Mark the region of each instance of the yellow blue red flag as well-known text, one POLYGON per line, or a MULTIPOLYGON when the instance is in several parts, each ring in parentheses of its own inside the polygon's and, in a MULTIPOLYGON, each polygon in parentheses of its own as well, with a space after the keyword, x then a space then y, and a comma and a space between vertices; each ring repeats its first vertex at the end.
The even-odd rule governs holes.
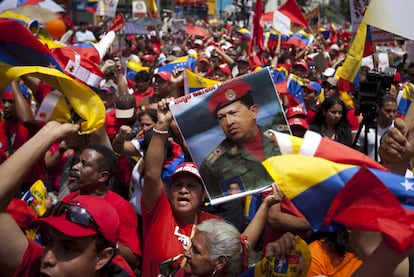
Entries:
POLYGON ((81 126, 81 133, 90 133, 102 127, 105 122, 105 108, 99 96, 85 84, 72 78, 63 72, 64 70, 48 48, 36 39, 36 37, 17 21, 0 18, 0 33, 2 34, 0 38, 0 89, 4 89, 11 81, 27 74, 31 74, 63 93, 71 110, 71 114, 66 118, 67 123, 82 119, 81 126))
POLYGON ((335 228, 335 224, 341 224, 358 229, 381 232, 387 245, 400 252, 404 251, 413 244, 414 225, 413 221, 414 209, 414 179, 390 173, 377 163, 357 151, 333 141, 329 141, 312 132, 307 132, 304 139, 294 138, 288 135, 273 131, 271 132, 281 149, 282 155, 272 157, 264 161, 263 164, 269 174, 284 193, 309 221, 314 230, 326 229, 331 230, 335 228))

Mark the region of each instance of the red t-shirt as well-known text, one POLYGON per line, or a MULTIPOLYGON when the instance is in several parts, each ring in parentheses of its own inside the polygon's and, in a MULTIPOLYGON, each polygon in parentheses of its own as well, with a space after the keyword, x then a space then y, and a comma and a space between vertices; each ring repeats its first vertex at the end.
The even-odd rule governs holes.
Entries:
MULTIPOLYGON (((114 207, 117 212, 119 216, 121 225, 120 224, 119 244, 129 247, 134 254, 141 256, 142 254, 140 246, 140 240, 138 234, 138 221, 136 213, 131 204, 124 199, 116 193, 109 190, 103 198, 107 201, 114 207)), ((64 197, 62 201, 66 202, 74 198, 80 194, 79 192, 74 192, 64 197)))
POLYGON ((105 124, 106 131, 111 142, 123 124, 120 120, 116 118, 115 114, 116 110, 114 109, 113 109, 106 113, 106 117, 105 124))
MULTIPOLYGON (((8 147, 8 132, 10 137, 10 141, 12 145, 13 152, 14 152, 27 141, 31 138, 31 134, 29 132, 21 122, 10 120, 0 121, 0 153, 6 154, 6 156, 9 156, 8 147)), ((46 168, 45 164, 44 159, 41 159, 32 169, 27 175, 23 183, 32 184, 36 181, 40 179, 44 181, 46 178, 46 168)))
MULTIPOLYGON (((160 273, 160 264, 164 261, 168 259, 184 253, 186 249, 190 246, 190 238, 194 224, 185 224, 178 219, 173 212, 169 201, 164 191, 163 191, 157 203, 151 210, 147 210, 142 203, 143 233, 143 254, 142 276, 158 276, 160 273)), ((214 218, 217 219, 217 216, 202 211, 198 211, 198 215, 197 224, 198 224, 205 220, 214 218)))
POLYGON ((136 99, 136 104, 139 105, 144 97, 150 96, 152 95, 154 91, 153 87, 148 87, 148 89, 144 92, 143 92, 136 90, 133 93, 133 94, 136 99))

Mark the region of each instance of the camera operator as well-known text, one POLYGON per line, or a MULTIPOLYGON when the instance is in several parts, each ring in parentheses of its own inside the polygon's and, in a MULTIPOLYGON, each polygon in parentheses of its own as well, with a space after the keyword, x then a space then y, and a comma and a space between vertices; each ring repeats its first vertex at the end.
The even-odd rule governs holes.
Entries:
POLYGON ((354 140, 353 147, 358 149, 378 162, 378 154, 379 142, 382 135, 391 128, 394 119, 396 115, 397 104, 395 98, 390 93, 390 89, 393 82, 395 72, 395 68, 385 68, 384 72, 372 71, 368 71, 366 75, 366 79, 360 82, 360 86, 356 93, 357 98, 356 113, 357 115, 362 114, 362 119, 356 136, 354 140))
MULTIPOLYGON (((379 159, 378 155, 375 154, 379 152, 378 151, 381 137, 394 126, 394 120, 396 115, 397 109, 397 103, 395 98, 390 95, 388 95, 379 101, 378 116, 376 117, 377 131, 377 135, 375 135, 375 130, 369 128, 367 135, 367 155, 373 159, 379 159), (377 149, 375 149, 375 145, 377 145, 377 149), (377 143, 374 142, 377 141, 377 143)), ((362 129, 360 135, 356 141, 356 145, 359 151, 364 152, 365 130, 366 126, 362 126, 362 129)))

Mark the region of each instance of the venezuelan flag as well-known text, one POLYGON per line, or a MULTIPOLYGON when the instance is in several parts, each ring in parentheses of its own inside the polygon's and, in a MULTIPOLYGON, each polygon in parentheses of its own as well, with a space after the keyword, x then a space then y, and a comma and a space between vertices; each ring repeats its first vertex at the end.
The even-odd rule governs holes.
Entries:
POLYGON ((410 106, 413 99, 414 91, 414 86, 410 82, 406 82, 404 85, 400 101, 398 106, 397 117, 402 118, 404 118, 410 106))
POLYGON ((236 31, 236 34, 238 34, 242 40, 250 40, 251 36, 250 31, 248 29, 244 28, 240 28, 240 29, 236 31))
POLYGON ((271 176, 284 193, 305 216, 315 231, 324 229, 333 230, 336 224, 346 222, 349 227, 372 231, 380 231, 386 235, 392 234, 392 229, 399 225, 404 225, 403 232, 389 238, 391 245, 399 251, 407 248, 406 238, 402 239, 400 236, 410 229, 409 238, 414 234, 409 222, 410 214, 414 214, 414 207, 412 203, 414 195, 410 189, 414 190, 414 179, 410 179, 385 171, 347 164, 336 163, 322 158, 299 155, 282 155, 267 159, 263 164, 271 176), (383 190, 380 186, 380 192, 388 192, 392 199, 398 199, 396 207, 387 205, 392 201, 386 201, 385 207, 380 203, 375 204, 379 207, 369 207, 374 201, 369 202, 373 194, 377 196, 376 189, 381 184, 385 186, 383 190), (368 205, 355 204, 351 218, 349 209, 346 216, 341 211, 345 208, 349 208, 349 205, 344 206, 341 202, 345 197, 337 198, 338 194, 351 182, 356 188, 352 188, 353 194, 346 192, 346 200, 348 204, 353 204, 362 201, 355 199, 362 198, 368 200, 368 205), (340 211, 336 206, 334 211, 330 210, 335 199, 341 207, 340 211), (336 216, 344 218, 341 222, 336 221, 336 216), (397 224, 384 224, 388 220, 397 224), (390 209, 389 213, 382 213, 386 209, 390 209), (406 215, 402 217, 393 218, 397 215, 406 215), (381 181, 374 184, 374 179, 381 181), (408 209, 407 213, 402 209, 408 209), (370 171, 366 173, 360 174, 365 171, 370 171), (367 221, 367 217, 372 219, 367 221))
POLYGON ((276 90, 279 94, 288 93, 286 77, 286 72, 282 69, 277 69, 275 68, 271 67, 269 68, 272 79, 275 86, 276 90))
MULTIPOLYGON (((361 229, 365 221, 371 223, 365 226, 365 230, 377 230, 386 235, 390 233, 390 229, 380 230, 378 225, 385 224, 385 221, 367 221, 365 217, 357 223, 356 219, 359 212, 362 216, 369 215, 378 215, 373 212, 379 207, 365 207, 354 214, 352 205, 356 206, 374 200, 373 205, 377 196, 371 194, 365 195, 363 193, 374 193, 374 189, 378 187, 375 193, 381 195, 388 199, 384 207, 394 214, 388 218, 395 219, 400 219, 390 208, 392 204, 398 204, 394 211, 401 215, 401 210, 403 208, 405 217, 414 215, 414 180, 390 173, 381 165, 360 152, 336 142, 322 137, 316 133, 308 131, 303 139, 275 131, 269 130, 266 134, 270 136, 280 148, 282 155, 264 161, 264 166, 275 181, 282 189, 288 198, 300 197, 295 200, 291 199, 300 211, 304 213, 315 230, 324 227, 333 228, 334 222, 361 229), (323 185, 319 188, 315 187, 318 183, 323 185), (307 192, 307 187, 312 190, 307 192), (351 216, 346 216, 351 212, 351 216)), ((395 241, 390 239, 390 245, 396 249, 402 249, 400 244, 395 245, 395 241)), ((379 204, 384 200, 380 197, 379 204)), ((387 214, 381 212, 379 216, 387 214)))
POLYGON ((357 33, 346 58, 341 68, 337 70, 337 76, 339 80, 338 87, 340 91, 352 91, 355 85, 359 83, 359 72, 361 64, 362 58, 370 55, 374 53, 374 49, 371 35, 370 26, 363 22, 362 21, 357 31, 357 33))
POLYGON ((216 80, 212 80, 201 76, 187 69, 185 71, 184 80, 184 84, 185 94, 192 93, 201 89, 213 86, 220 83, 220 82, 216 80))
POLYGON ((386 171, 387 169, 361 152, 334 141, 321 136, 317 133, 310 131, 306 132, 304 138, 292 136, 279 132, 270 129, 266 134, 272 138, 279 147, 282 154, 297 154, 323 158, 334 162, 355 165, 365 166, 386 171))
POLYGON ((304 49, 311 44, 314 38, 315 37, 311 34, 306 33, 304 30, 300 30, 300 31, 294 34, 287 40, 286 44, 288 44, 304 49))
POLYGON ((135 83, 135 75, 138 73, 136 72, 144 71, 148 72, 149 71, 149 67, 145 67, 140 64, 142 63, 139 63, 131 59, 127 64, 126 73, 126 77, 129 82, 135 83))
POLYGON ((79 118, 84 120, 81 124, 81 133, 90 133, 100 128, 105 122, 105 107, 97 94, 92 91, 89 87, 65 74, 60 65, 46 46, 42 44, 22 25, 14 20, 0 19, 0 31, 1 35, 0 40, 0 89, 4 89, 11 81, 25 74, 32 74, 52 87, 62 92, 70 105, 71 114, 66 117, 66 122, 71 122, 79 118), (19 33, 19 36, 14 35, 19 33))
POLYGON ((303 82, 301 78, 296 75, 292 73, 290 73, 288 77, 287 84, 287 88, 288 92, 291 96, 289 101, 294 101, 294 105, 300 105, 304 103, 303 96, 302 97, 303 91, 303 82))
POLYGON ((157 72, 161 72, 166 71, 170 73, 177 69, 190 69, 188 70, 194 71, 194 70, 196 63, 196 59, 192 56, 191 55, 187 55, 187 56, 180 57, 173 61, 163 66, 158 67, 155 71, 155 73, 157 72))
POLYGON ((288 42, 289 36, 285 35, 281 35, 276 32, 276 31, 273 30, 269 32, 266 32, 264 36, 265 38, 265 42, 264 42, 268 47, 269 48, 276 48, 278 44, 279 36, 281 36, 281 48, 286 48, 287 44, 286 45, 287 40, 288 42))

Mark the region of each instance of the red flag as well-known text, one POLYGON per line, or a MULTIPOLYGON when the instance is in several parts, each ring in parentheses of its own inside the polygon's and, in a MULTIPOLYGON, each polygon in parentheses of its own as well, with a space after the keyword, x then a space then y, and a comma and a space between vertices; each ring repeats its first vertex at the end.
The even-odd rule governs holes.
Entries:
POLYGON ((324 220, 325 224, 332 222, 339 223, 357 229, 367 231, 381 231, 384 242, 391 248, 401 253, 407 251, 413 244, 414 231, 412 222, 413 218, 411 214, 405 210, 392 192, 367 168, 364 167, 360 169, 337 195, 332 203, 327 215, 324 220))
POLYGON ((284 5, 282 5, 279 9, 280 12, 290 18, 291 22, 296 23, 296 24, 304 27, 308 27, 309 25, 301 10, 296 1, 297 0, 287 0, 284 5))
POLYGON ((254 68, 258 66, 262 66, 262 54, 264 51, 264 40, 263 27, 261 23, 262 13, 263 15, 262 8, 262 0, 257 0, 256 5, 255 12, 253 18, 253 29, 251 33, 251 37, 248 50, 249 58, 249 63, 251 68, 254 68))

